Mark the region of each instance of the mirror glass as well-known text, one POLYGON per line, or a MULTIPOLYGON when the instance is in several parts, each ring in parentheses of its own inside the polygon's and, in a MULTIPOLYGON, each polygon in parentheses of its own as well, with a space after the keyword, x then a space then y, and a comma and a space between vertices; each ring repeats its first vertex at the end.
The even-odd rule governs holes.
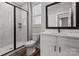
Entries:
POLYGON ((75 13, 75 3, 73 2, 60 2, 56 3, 53 3, 49 5, 46 6, 47 10, 47 14, 46 12, 47 15, 46 18, 47 16, 46 20, 47 20, 46 24, 47 22, 47 27, 75 27, 76 26, 75 13))

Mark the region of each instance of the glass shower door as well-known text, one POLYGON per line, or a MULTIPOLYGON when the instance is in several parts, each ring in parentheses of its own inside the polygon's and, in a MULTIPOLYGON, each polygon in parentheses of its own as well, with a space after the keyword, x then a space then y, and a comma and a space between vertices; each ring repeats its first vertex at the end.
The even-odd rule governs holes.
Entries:
POLYGON ((17 8, 16 9, 16 48, 20 47, 20 46, 24 45, 24 44, 27 40, 27 12, 24 11, 24 10, 17 8))
POLYGON ((4 54, 14 49, 14 7, 6 3, 2 2, 0 2, 0 55, 4 54))

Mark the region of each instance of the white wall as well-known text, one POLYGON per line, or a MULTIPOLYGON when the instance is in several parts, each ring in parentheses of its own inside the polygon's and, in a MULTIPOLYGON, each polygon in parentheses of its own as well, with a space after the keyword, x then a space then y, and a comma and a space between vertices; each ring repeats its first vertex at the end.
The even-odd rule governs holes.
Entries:
POLYGON ((28 22, 27 20, 28 24, 28 40, 31 40, 32 38, 32 14, 31 7, 31 3, 29 1, 27 5, 29 13, 28 18, 28 22))
MULTIPOLYGON (((58 32, 58 30, 56 29, 46 29, 46 10, 45 9, 47 8, 45 8, 47 4, 50 4, 50 2, 43 2, 42 5, 42 19, 43 25, 42 23, 43 27, 42 29, 45 31, 52 32, 58 32)), ((79 30, 77 29, 61 29, 62 34, 63 32, 70 33, 79 33, 79 30)), ((53 3, 53 2, 52 1, 52 3, 53 3)))

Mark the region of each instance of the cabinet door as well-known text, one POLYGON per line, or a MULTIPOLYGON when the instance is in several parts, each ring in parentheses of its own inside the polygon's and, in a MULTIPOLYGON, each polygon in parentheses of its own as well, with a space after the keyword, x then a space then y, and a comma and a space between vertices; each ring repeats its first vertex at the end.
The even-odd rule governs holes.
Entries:
POLYGON ((41 48, 41 56, 52 56, 56 55, 56 37, 52 37, 51 35, 41 35, 41 36, 40 40, 41 38, 40 42, 41 46, 40 44, 41 48))
POLYGON ((76 39, 72 38, 74 39, 70 38, 59 38, 57 42, 58 42, 58 51, 59 51, 58 55, 69 56, 78 56, 79 54, 79 39, 76 39))

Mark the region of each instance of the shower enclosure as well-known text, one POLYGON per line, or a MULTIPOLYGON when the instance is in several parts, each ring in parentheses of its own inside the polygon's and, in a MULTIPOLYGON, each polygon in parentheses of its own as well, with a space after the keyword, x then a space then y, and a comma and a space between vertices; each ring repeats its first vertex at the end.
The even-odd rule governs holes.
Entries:
POLYGON ((0 2, 0 55, 2 55, 11 51, 15 50, 15 49, 20 47, 24 45, 24 44, 27 40, 27 21, 28 17, 27 19, 28 13, 29 12, 21 8, 11 4, 10 3, 0 2))

